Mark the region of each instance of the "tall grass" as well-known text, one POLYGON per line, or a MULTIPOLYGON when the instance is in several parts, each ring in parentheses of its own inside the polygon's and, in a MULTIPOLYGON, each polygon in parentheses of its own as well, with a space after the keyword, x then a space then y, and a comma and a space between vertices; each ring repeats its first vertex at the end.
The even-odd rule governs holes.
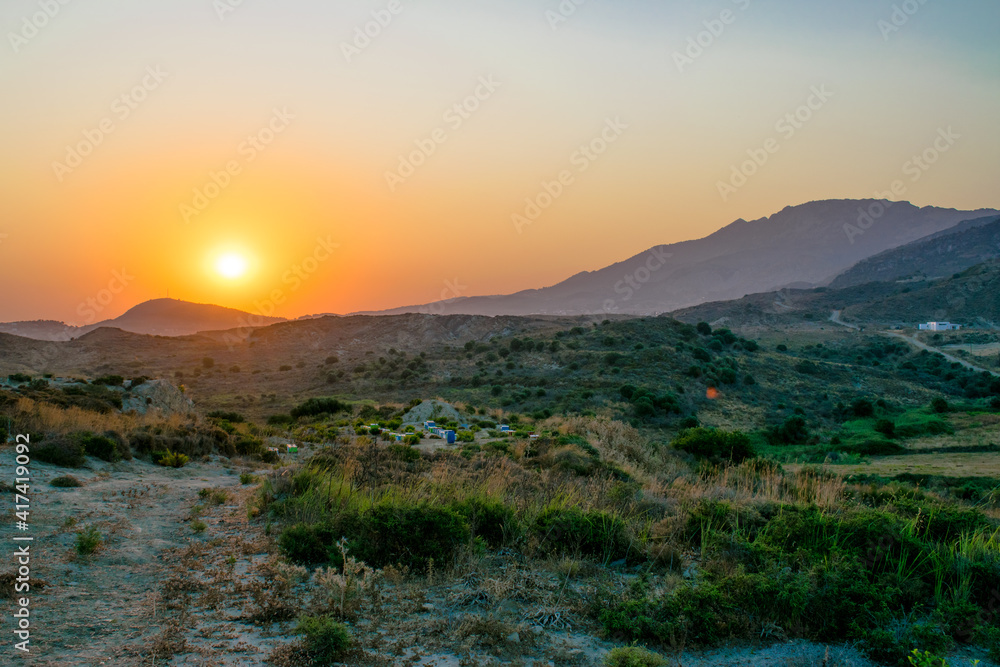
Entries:
POLYGON ((164 416, 160 413, 152 411, 144 415, 132 413, 126 414, 115 412, 103 414, 73 406, 65 408, 23 397, 18 399, 12 416, 17 429, 23 432, 42 433, 42 432, 63 435, 83 431, 98 432, 113 431, 124 433, 136 430, 145 426, 157 426, 176 429, 190 423, 190 418, 176 414, 164 416))

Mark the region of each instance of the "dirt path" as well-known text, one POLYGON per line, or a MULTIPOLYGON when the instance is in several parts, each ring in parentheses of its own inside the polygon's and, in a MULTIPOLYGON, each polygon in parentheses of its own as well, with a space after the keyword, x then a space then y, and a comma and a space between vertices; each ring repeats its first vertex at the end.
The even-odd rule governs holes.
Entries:
POLYGON ((842 311, 840 310, 834 310, 830 316, 829 321, 842 326, 858 331, 861 329, 857 326, 845 322, 841 319, 842 311))
POLYGON ((941 355, 950 362, 959 364, 971 370, 982 373, 983 372, 989 373, 996 377, 1000 377, 1000 374, 980 367, 951 355, 937 348, 932 347, 910 336, 896 332, 884 332, 885 335, 895 337, 903 340, 915 347, 922 350, 941 355))
MULTIPOLYGON (((158 631, 164 610, 156 605, 168 552, 199 539, 185 522, 201 488, 239 486, 238 474, 218 464, 193 464, 179 471, 137 461, 108 464, 92 460, 90 469, 68 470, 40 463, 32 464, 33 483, 31 491, 32 579, 45 585, 32 588, 32 651, 22 663, 35 666, 142 664, 133 654, 134 646, 158 631), (102 546, 91 556, 79 556, 75 549, 77 532, 93 525, 102 535, 102 546), (48 485, 53 478, 70 473, 84 483, 80 488, 59 489, 48 485)), ((12 538, 13 528, 4 525, 4 539, 12 538)))

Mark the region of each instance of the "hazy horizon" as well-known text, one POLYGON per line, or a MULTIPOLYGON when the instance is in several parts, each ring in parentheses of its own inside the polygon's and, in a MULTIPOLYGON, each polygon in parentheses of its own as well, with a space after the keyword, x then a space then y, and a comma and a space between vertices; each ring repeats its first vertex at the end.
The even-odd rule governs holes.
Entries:
POLYGON ((0 307, 0 321, 52 319, 83 324, 78 305, 116 283, 115 271, 131 276, 96 319, 110 319, 148 299, 165 297, 248 310, 277 288, 286 293, 276 316, 384 310, 460 296, 503 294, 555 284, 581 271, 602 268, 657 245, 702 238, 740 218, 753 220, 814 199, 869 198, 905 181, 904 199, 922 207, 996 208, 1000 55, 991 42, 1000 7, 983 1, 915 4, 911 15, 892 2, 806 6, 786 0, 728 0, 710 3, 580 2, 447 4, 439 2, 302 3, 296 7, 187 0, 153 8, 112 0, 64 4, 18 0, 0 8, 7 46, 0 59, 0 79, 13 102, 4 109, 9 146, 0 162, 5 217, 0 223, 0 278, 9 289, 0 307), (933 165, 915 166, 914 160, 944 135, 954 137, 933 165), (281 277, 303 263, 310 267, 294 290, 281 277), (746 180, 731 175, 751 158, 759 162, 746 180), (534 217, 528 200, 542 202, 553 200, 534 217), (607 150, 588 155, 585 143, 607 150))

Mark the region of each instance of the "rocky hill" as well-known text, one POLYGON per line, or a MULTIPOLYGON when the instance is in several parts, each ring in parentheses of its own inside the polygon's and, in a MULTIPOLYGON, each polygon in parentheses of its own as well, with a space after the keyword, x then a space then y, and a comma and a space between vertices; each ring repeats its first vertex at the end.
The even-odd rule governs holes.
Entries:
POLYGON ((929 278, 946 277, 965 270, 975 265, 1000 257, 1000 217, 991 216, 964 222, 946 231, 863 260, 839 276, 830 285, 833 289, 873 282, 895 280, 914 277, 929 278))

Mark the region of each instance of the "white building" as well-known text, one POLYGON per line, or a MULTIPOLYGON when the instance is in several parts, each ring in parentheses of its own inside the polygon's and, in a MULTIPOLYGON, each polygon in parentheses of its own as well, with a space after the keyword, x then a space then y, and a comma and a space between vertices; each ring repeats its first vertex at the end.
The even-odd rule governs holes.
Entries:
POLYGON ((947 322, 927 322, 929 323, 919 325, 919 330, 936 331, 952 331, 961 329, 961 325, 954 324, 947 322))

